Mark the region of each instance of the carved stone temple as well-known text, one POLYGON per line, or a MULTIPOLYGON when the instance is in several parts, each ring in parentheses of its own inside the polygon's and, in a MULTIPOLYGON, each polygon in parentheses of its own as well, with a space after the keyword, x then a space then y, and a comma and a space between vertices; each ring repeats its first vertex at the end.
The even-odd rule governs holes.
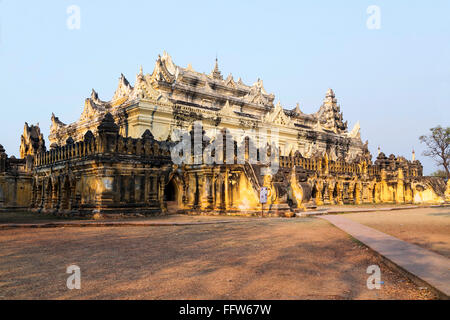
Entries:
POLYGON ((62 215, 128 215, 177 213, 200 214, 258 214, 291 216, 297 211, 324 204, 399 203, 441 203, 450 200, 450 188, 442 179, 422 176, 422 164, 413 157, 412 161, 392 155, 387 157, 381 151, 373 162, 367 143, 361 141, 359 123, 349 130, 333 90, 328 90, 318 111, 313 114, 304 114, 298 105, 290 111, 286 109, 264 88, 263 81, 258 79, 253 85, 245 85, 240 78, 235 80, 231 74, 225 77, 220 72, 217 60, 211 74, 195 72, 189 64, 186 68, 175 65, 170 56, 165 53, 157 58, 153 72, 145 75, 141 67, 133 85, 122 74, 112 100, 102 101, 95 90, 86 100, 79 121, 66 125, 53 113, 48 151, 39 127, 25 124, 20 147, 20 159, 7 156, 4 149, 0 144, 0 210, 25 210, 62 215), (184 161, 174 161, 174 152, 184 139, 191 152, 181 151, 184 161), (268 187, 268 202, 262 207, 260 201, 260 187, 268 187), (203 161, 212 144, 214 162, 203 161), (200 140, 194 135, 200 133, 200 140), (270 170, 275 163, 276 170, 270 170), (200 123, 200 131, 195 129, 200 123))

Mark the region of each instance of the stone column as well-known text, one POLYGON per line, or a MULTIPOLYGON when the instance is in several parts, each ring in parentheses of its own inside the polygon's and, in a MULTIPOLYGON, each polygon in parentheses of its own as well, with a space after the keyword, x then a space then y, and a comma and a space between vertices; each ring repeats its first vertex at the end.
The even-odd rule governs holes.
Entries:
POLYGON ((399 168, 398 171, 398 176, 396 192, 396 199, 393 200, 397 202, 395 203, 404 203, 405 201, 405 196, 404 175, 403 170, 399 168))
POLYGON ((114 207, 115 202, 114 201, 114 192, 113 188, 114 182, 114 171, 106 169, 98 173, 97 184, 96 196, 95 201, 97 207, 94 213, 98 213, 100 214, 106 211, 110 208, 114 207))
POLYGON ((224 190, 225 210, 228 210, 230 206, 229 186, 229 170, 228 167, 225 171, 224 176, 224 186, 225 190, 224 190))
POLYGON ((150 177, 151 190, 150 193, 150 200, 153 201, 157 201, 158 199, 158 179, 157 175, 153 173, 150 177))
POLYGON ((212 179, 213 181, 212 173, 208 172, 203 175, 203 184, 202 201, 201 199, 202 204, 202 208, 209 210, 213 208, 212 202, 213 204, 212 185, 212 179))
POLYGON ((342 182, 339 182, 337 185, 337 191, 338 197, 337 202, 339 205, 343 205, 344 203, 343 199, 344 195, 343 196, 344 190, 344 186, 342 182))
POLYGON ((355 186, 355 192, 356 198, 354 199, 355 203, 356 204, 360 204, 363 202, 361 201, 362 195, 362 188, 361 183, 356 183, 355 186))
POLYGON ((165 183, 166 183, 164 174, 159 178, 158 195, 158 199, 160 208, 163 213, 165 213, 167 212, 167 208, 166 204, 164 200, 164 195, 165 183))

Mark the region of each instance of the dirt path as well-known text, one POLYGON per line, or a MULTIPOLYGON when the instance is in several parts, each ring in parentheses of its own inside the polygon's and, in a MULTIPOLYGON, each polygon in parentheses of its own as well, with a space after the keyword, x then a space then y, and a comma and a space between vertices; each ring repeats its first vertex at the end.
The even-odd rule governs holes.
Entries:
POLYGON ((434 297, 429 291, 420 289, 396 271, 388 268, 370 251, 327 222, 311 218, 297 219, 259 219, 246 223, 159 227, 95 228, 28 229, 6 230, 0 232, 0 299, 235 299, 429 299, 434 297), (66 286, 66 268, 74 263, 81 268, 82 290, 68 290, 66 286), (375 264, 381 267, 383 284, 381 290, 367 290, 367 267, 375 264))

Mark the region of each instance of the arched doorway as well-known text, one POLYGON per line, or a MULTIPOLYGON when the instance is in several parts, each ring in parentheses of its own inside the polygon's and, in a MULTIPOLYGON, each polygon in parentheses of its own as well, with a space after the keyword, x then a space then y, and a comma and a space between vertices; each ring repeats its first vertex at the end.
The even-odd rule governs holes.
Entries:
POLYGON ((169 213, 176 213, 179 209, 179 189, 174 177, 169 182, 165 187, 164 192, 164 200, 167 206, 167 209, 169 213))

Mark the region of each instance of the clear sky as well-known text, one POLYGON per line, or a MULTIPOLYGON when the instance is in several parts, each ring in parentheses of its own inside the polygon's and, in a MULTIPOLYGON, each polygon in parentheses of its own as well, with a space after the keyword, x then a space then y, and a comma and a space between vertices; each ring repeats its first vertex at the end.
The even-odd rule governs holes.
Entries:
POLYGON ((10 155, 17 155, 24 123, 39 123, 46 139, 49 133, 51 112, 55 113, 65 124, 77 120, 81 113, 85 99, 94 87, 103 101, 111 99, 121 72, 133 83, 141 65, 146 73, 152 72, 157 55, 166 50, 178 65, 185 66, 189 63, 199 72, 211 72, 217 53, 222 74, 242 78, 245 83, 252 84, 259 78, 263 79, 266 90, 275 94, 285 108, 293 108, 298 101, 304 113, 317 112, 328 87, 333 88, 350 128, 360 119, 362 140, 369 140, 369 147, 375 157, 378 145, 386 155, 393 153, 410 157, 413 146, 428 175, 436 169, 432 161, 420 155, 424 148, 417 139, 435 125, 450 126, 450 0, 417 1, 411 0, 273 1, 193 1, 80 1, 36 1, 0 0, 0 142, 10 155), (67 25, 67 8, 74 4, 80 8, 80 28, 71 30, 67 25), (373 15, 366 12, 370 4, 380 7, 380 29, 369 29, 366 22, 373 15))

